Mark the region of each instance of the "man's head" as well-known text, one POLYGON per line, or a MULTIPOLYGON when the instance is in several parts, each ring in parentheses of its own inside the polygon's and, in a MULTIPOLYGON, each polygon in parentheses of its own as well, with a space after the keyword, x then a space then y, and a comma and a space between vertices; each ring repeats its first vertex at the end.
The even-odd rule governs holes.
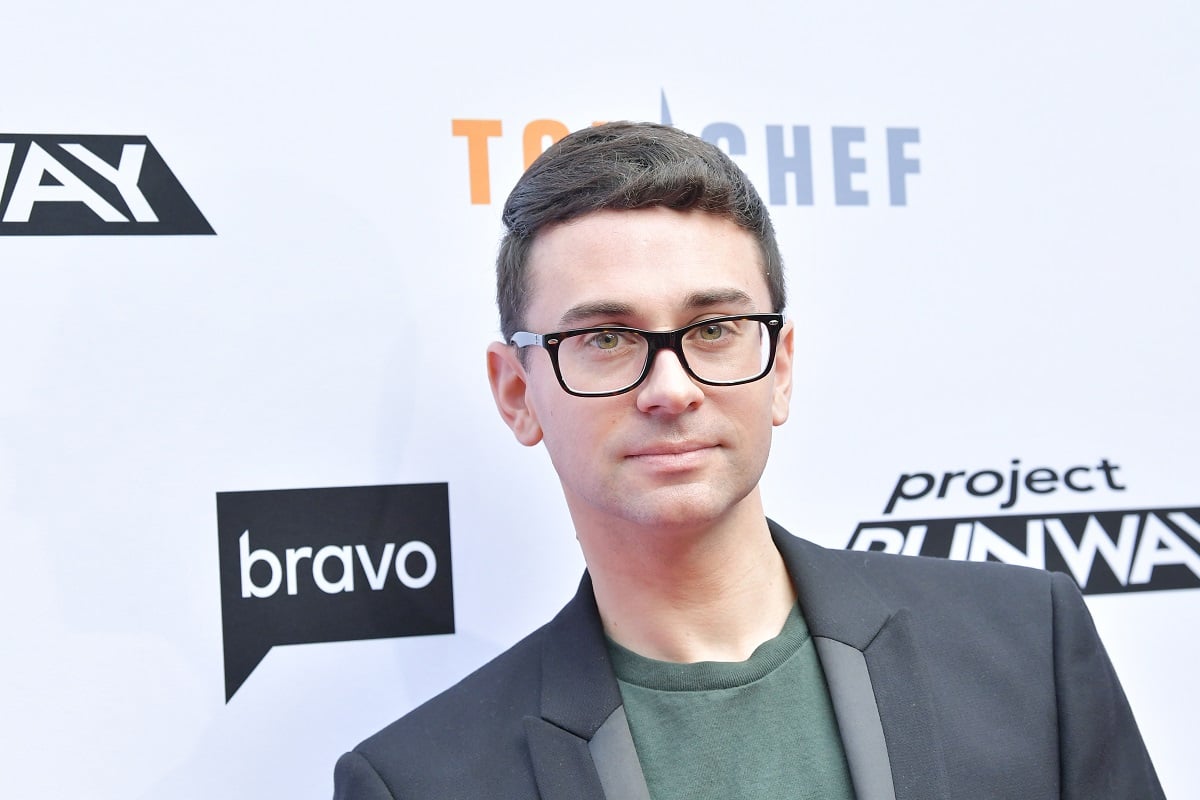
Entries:
POLYGON ((782 311, 786 303, 782 261, 766 207, 744 173, 717 147, 675 128, 648 123, 615 122, 578 131, 562 139, 538 158, 517 183, 504 206, 503 220, 507 230, 500 247, 497 265, 497 294, 504 340, 526 325, 525 314, 531 290, 528 267, 530 249, 538 235, 547 228, 601 210, 632 210, 659 206, 681 211, 696 210, 727 219, 753 235, 758 245, 774 311, 782 311))
POLYGON ((641 530, 696 530, 719 521, 763 524, 757 485, 768 456, 773 427, 786 421, 791 390, 793 325, 776 314, 784 305, 780 259, 763 204, 743 174, 717 149, 692 136, 661 126, 623 123, 575 133, 545 153, 522 178, 505 208, 510 231, 500 253, 500 296, 506 340, 488 346, 489 376, 499 412, 523 445, 544 444, 558 474, 585 554, 597 535, 625 526, 641 530))

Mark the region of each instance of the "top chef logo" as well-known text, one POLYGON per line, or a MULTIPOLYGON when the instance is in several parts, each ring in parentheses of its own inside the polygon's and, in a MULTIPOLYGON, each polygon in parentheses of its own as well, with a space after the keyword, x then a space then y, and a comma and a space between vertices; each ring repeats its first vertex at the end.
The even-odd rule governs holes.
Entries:
MULTIPOLYGON (((1086 594, 1191 588, 1200 587, 1200 508, 1175 507, 1169 508, 1026 515, 1014 515, 869 522, 859 523, 847 549, 940 557, 956 560, 995 561, 1070 573, 1086 594)), ((1048 494, 1059 491, 1078 493, 1126 491, 1117 465, 1104 458, 1094 465, 1080 465, 1061 470, 1045 467, 1024 470, 1019 459, 1014 459, 1009 470, 950 471, 939 474, 920 472, 900 475, 883 512, 890 515, 900 503, 944 499, 955 494, 999 498, 1000 510, 1012 508, 1025 493, 1048 494)))
POLYGON ((0 235, 214 234, 213 230, 148 138, 145 136, 0 134, 0 235))
MULTIPOLYGON (((871 127, 863 125, 835 126, 815 129, 808 124, 794 125, 777 124, 749 125, 722 120, 709 122, 694 132, 738 161, 742 156, 765 158, 765 175, 761 169, 745 168, 757 185, 765 178, 764 200, 772 206, 830 204, 838 206, 908 205, 910 177, 920 174, 920 130, 914 127, 871 127), (868 183, 878 184, 876 191, 869 190, 868 183)), ((515 144, 518 140, 525 169, 546 149, 570 132, 568 125, 557 119, 534 119, 518 123, 519 137, 498 118, 458 118, 451 121, 451 136, 464 140, 470 202, 479 206, 492 203, 492 185, 505 183, 492 174, 492 143, 506 166, 515 166, 515 144)), ((660 103, 660 122, 666 126, 674 124, 664 91, 660 103)))
POLYGON ((279 645, 454 633, 454 620, 447 484, 425 484, 221 493, 217 494, 219 558, 227 702, 274 646, 279 645))

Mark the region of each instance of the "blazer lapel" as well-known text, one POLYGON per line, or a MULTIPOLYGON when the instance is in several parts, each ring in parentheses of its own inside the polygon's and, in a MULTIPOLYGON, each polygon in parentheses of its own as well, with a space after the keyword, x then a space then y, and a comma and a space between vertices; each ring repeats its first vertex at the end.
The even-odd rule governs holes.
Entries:
POLYGON ((586 572, 576 595, 550 625, 542 658, 541 718, 526 717, 524 723, 535 775, 542 800, 650 800, 624 712, 620 691, 613 672, 589 577, 586 572))
POLYGON ((896 800, 890 761, 879 712, 863 652, 834 639, 814 635, 813 640, 821 662, 843 743, 852 782, 857 800, 896 800))
POLYGON ((771 521, 771 530, 797 591, 800 605, 817 650, 828 684, 858 800, 929 800, 949 797, 933 698, 921 651, 915 640, 907 609, 888 607, 869 583, 859 555, 842 551, 832 551, 794 537, 771 521))
POLYGON ((524 723, 534 774, 540 797, 544 800, 607 800, 589 751, 587 740, 542 719, 526 716, 524 723))

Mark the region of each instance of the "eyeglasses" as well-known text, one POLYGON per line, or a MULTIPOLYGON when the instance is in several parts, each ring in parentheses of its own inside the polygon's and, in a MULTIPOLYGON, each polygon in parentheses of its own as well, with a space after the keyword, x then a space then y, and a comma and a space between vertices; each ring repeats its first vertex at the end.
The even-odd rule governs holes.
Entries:
POLYGON ((646 379, 658 351, 671 349, 689 375, 700 383, 716 386, 731 386, 753 382, 765 377, 772 365, 783 320, 781 313, 724 316, 707 319, 670 331, 651 331, 615 326, 588 328, 542 334, 520 331, 512 336, 510 343, 519 348, 535 346, 546 350, 562 388, 569 394, 586 397, 612 396, 632 390, 646 379))

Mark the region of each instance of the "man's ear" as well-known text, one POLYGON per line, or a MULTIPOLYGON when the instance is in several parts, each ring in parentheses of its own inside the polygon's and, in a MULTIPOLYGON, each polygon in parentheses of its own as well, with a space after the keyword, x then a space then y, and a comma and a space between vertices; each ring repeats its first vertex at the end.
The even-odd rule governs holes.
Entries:
POLYGON ((519 358, 517 348, 495 341, 487 348, 487 368, 491 388, 498 411, 519 442, 527 446, 536 445, 542 438, 542 430, 527 397, 528 385, 526 371, 519 358))
POLYGON ((772 403, 772 421, 775 426, 781 425, 788 419, 793 380, 794 326, 792 320, 787 320, 779 336, 773 370, 774 382, 774 393, 772 403))

